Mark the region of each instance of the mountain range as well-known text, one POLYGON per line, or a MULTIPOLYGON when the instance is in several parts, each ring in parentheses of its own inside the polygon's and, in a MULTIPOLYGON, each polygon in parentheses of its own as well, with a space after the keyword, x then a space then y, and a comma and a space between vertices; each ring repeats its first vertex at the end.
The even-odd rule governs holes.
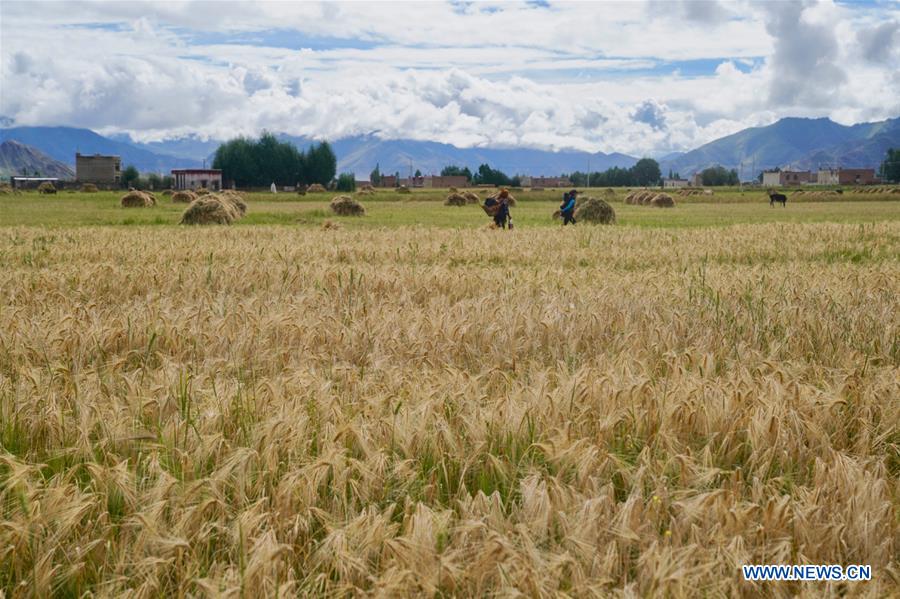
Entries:
MULTIPOLYGON (((665 175, 670 169, 685 177, 707 167, 717 165, 737 169, 747 180, 763 169, 778 167, 803 170, 829 166, 877 168, 889 147, 900 147, 900 121, 899 117, 883 121, 846 126, 827 119, 785 118, 765 127, 749 128, 706 144, 688 152, 667 154, 658 160, 665 175)), ((388 140, 372 135, 361 135, 333 141, 332 146, 338 158, 338 172, 354 172, 358 179, 366 179, 377 163, 383 173, 399 172, 404 176, 415 170, 437 174, 444 166, 453 165, 474 169, 484 163, 508 173, 551 176, 576 171, 602 171, 615 166, 627 169, 639 159, 625 154, 505 148, 461 148, 437 142, 402 139, 388 140)), ((10 127, 0 129, 0 141, 14 140, 33 148, 64 164, 73 165, 76 152, 120 155, 124 166, 133 165, 143 172, 165 173, 174 168, 194 168, 211 165, 214 153, 221 141, 191 136, 152 143, 138 143, 125 136, 104 137, 90 130, 67 127, 10 127)), ((282 134, 280 138, 304 149, 314 143, 313 139, 282 134)))
POLYGON ((62 179, 69 179, 74 178, 75 174, 72 168, 67 165, 48 156, 37 149, 14 140, 7 140, 0 143, 0 176, 9 177, 16 175, 23 175, 32 176, 36 174, 46 177, 56 177, 62 179))

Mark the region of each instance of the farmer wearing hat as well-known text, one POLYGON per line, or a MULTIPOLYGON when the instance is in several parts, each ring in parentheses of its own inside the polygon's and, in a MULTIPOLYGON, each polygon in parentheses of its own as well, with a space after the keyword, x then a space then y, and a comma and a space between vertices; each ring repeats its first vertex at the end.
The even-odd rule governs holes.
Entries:
POLYGON ((572 224, 576 224, 574 214, 576 202, 577 190, 574 189, 569 192, 564 194, 563 198, 563 202, 560 206, 560 212, 563 219, 563 225, 572 224))

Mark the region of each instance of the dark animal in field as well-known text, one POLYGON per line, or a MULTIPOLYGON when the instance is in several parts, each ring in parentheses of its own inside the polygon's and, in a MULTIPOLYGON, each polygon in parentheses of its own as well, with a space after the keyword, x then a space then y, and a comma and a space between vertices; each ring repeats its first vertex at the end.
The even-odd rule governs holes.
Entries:
POLYGON ((782 203, 782 207, 786 207, 787 198, 784 194, 773 192, 768 192, 769 197, 770 201, 770 207, 773 207, 776 202, 782 203))

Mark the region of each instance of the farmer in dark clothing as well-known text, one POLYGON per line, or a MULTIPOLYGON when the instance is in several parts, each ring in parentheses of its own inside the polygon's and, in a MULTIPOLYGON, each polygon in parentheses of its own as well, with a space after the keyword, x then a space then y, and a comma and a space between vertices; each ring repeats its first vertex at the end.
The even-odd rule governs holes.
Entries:
POLYGON ((508 190, 504 188, 497 197, 497 201, 499 205, 499 209, 494 217, 494 221, 498 228, 506 228, 507 222, 511 220, 509 208, 509 194, 508 190))
POLYGON ((573 190, 564 194, 563 202, 560 206, 560 211, 563 218, 563 225, 572 224, 576 224, 574 214, 576 202, 577 190, 573 190))

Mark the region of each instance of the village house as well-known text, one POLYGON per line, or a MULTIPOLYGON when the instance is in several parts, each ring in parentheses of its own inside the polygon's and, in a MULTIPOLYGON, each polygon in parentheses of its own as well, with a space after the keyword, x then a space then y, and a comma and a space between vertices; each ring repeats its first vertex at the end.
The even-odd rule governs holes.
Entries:
POLYGON ((102 185, 112 185, 116 186, 120 183, 121 177, 121 158, 118 156, 94 154, 95 155, 83 155, 76 152, 76 181, 80 183, 90 183, 102 185))
POLYGON ((447 188, 452 187, 461 188, 469 186, 469 181, 465 175, 443 176, 432 175, 424 177, 423 187, 428 188, 447 188))
POLYGON ((689 181, 685 179, 663 179, 663 188, 670 188, 674 189, 687 187, 689 185, 689 181))
POLYGON ((811 183, 812 173, 809 171, 765 171, 763 174, 763 185, 767 187, 774 187, 798 185, 803 185, 811 183))
POLYGON ((818 172, 818 184, 823 185, 864 185, 877 183, 880 181, 876 176, 874 169, 838 169, 820 169, 818 172))
POLYGON ((567 177, 547 177, 541 176, 537 177, 529 176, 525 176, 520 178, 521 186, 526 187, 559 188, 562 187, 571 187, 573 182, 567 177))
POLYGON ((209 189, 213 191, 218 191, 222 189, 222 171, 219 169, 172 169, 172 175, 175 189, 184 190, 209 189))

